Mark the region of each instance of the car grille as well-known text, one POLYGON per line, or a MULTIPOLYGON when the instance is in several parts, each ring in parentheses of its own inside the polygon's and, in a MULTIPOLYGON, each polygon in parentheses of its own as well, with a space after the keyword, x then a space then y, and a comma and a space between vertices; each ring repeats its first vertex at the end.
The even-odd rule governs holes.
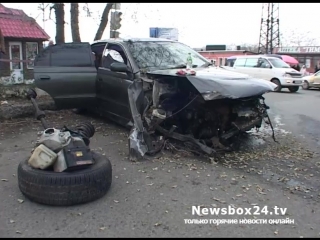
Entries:
POLYGON ((300 73, 287 73, 293 78, 301 78, 302 76, 302 74, 300 73))

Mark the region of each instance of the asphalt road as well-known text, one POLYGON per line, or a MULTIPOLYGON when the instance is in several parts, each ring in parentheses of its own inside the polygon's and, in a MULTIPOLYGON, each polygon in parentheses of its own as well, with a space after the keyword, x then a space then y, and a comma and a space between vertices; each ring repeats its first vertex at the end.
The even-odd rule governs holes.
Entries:
POLYGON ((98 130, 91 142, 92 148, 109 158, 113 166, 113 182, 110 191, 102 198, 94 202, 78 206, 68 207, 53 207, 36 204, 23 197, 18 188, 16 172, 19 162, 28 156, 36 138, 37 131, 41 129, 39 123, 30 119, 22 119, 1 123, 0 128, 0 237, 301 237, 320 237, 319 173, 320 161, 317 151, 320 133, 319 128, 320 112, 316 106, 320 95, 320 91, 301 91, 297 93, 270 93, 266 95, 266 101, 270 106, 271 118, 276 130, 277 143, 273 142, 270 136, 271 131, 263 128, 260 133, 251 134, 242 144, 251 146, 254 151, 245 150, 233 154, 229 154, 216 162, 209 163, 183 152, 165 152, 156 158, 137 163, 130 162, 127 158, 127 131, 110 122, 96 118, 75 115, 69 112, 49 113, 48 120, 57 127, 67 124, 73 125, 84 120, 91 119, 98 130), (213 207, 219 208, 231 206, 239 208, 267 207, 270 212, 274 206, 287 209, 285 215, 280 216, 272 215, 243 215, 197 216, 192 215, 192 206, 213 207), (288 224, 274 224, 270 222, 266 224, 214 224, 217 220, 212 220, 211 224, 185 224, 185 219, 245 219, 283 219, 288 218, 295 221, 288 224))

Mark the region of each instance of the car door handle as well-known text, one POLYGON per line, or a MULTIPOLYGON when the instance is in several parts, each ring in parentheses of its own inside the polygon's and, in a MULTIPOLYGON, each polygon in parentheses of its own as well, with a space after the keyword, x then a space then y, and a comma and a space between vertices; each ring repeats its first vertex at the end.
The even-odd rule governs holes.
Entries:
POLYGON ((39 76, 40 80, 50 80, 50 77, 48 76, 40 76, 40 78, 39 76))
POLYGON ((98 81, 102 81, 102 78, 98 78, 98 81))

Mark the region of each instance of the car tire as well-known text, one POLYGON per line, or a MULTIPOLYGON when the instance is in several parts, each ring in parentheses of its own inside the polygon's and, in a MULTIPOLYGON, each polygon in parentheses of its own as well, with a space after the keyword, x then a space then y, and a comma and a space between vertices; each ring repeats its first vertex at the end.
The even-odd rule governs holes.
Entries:
POLYGON ((289 91, 293 93, 298 91, 299 90, 299 86, 294 86, 292 87, 288 87, 289 91))
POLYGON ((302 87, 302 89, 307 90, 310 88, 308 81, 304 81, 302 87))
POLYGON ((59 173, 51 171, 41 170, 32 168, 28 163, 27 160, 21 162, 18 167, 18 183, 20 191, 22 192, 24 196, 34 202, 47 205, 56 206, 68 206, 90 202, 98 199, 104 196, 110 188, 112 181, 112 166, 109 160, 101 155, 93 153, 94 164, 84 169, 72 172, 63 172, 59 173))
POLYGON ((276 79, 274 79, 270 81, 277 85, 277 88, 273 91, 276 92, 281 92, 282 88, 280 81, 276 79))

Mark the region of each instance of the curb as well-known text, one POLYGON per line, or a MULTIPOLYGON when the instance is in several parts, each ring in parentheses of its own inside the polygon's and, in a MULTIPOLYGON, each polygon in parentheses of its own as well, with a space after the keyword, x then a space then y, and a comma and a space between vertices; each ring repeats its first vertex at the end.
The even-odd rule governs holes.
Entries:
MULTIPOLYGON (((8 120, 16 118, 20 118, 34 116, 35 112, 35 110, 31 102, 15 102, 15 103, 9 104, 0 105, 0 120, 8 120)), ((47 110, 57 110, 55 104, 52 100, 42 100, 38 99, 37 101, 40 109, 44 111, 47 110)))

